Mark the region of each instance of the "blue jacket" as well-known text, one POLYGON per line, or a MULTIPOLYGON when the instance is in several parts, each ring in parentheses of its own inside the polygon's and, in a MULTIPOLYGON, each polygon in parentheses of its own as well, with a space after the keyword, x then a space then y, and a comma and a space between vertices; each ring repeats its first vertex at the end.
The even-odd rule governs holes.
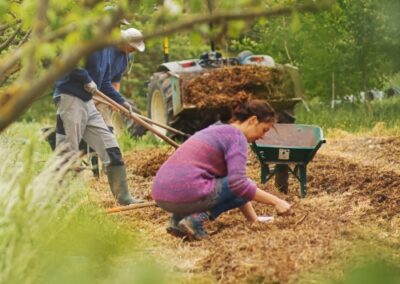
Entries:
POLYGON ((131 58, 130 53, 129 55, 124 52, 123 52, 116 48, 112 47, 110 50, 111 71, 111 81, 112 83, 116 82, 120 82, 125 71, 128 65, 128 63, 131 58))
POLYGON ((86 60, 84 68, 77 68, 75 69, 63 78, 57 81, 54 96, 56 97, 63 93, 78 97, 84 101, 88 101, 93 98, 91 94, 84 90, 84 84, 86 84, 93 80, 96 84, 99 90, 121 105, 125 100, 118 91, 115 90, 111 84, 111 63, 110 58, 111 50, 110 48, 106 48, 91 54, 86 60))

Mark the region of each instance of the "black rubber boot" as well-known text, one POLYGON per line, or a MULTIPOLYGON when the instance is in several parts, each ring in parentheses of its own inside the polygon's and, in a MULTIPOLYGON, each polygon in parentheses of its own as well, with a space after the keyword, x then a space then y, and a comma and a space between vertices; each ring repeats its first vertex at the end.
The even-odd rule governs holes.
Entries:
POLYGON ((129 191, 127 181, 126 170, 124 165, 120 165, 116 166, 107 166, 107 175, 110 188, 113 194, 118 201, 118 203, 122 205, 126 205, 138 203, 142 203, 142 200, 134 199, 131 195, 129 191))
POLYGON ((93 175, 97 178, 99 178, 100 174, 99 167, 99 161, 97 155, 93 155, 91 158, 92 169, 93 175))
POLYGON ((288 182, 289 174, 289 170, 287 165, 276 165, 275 176, 275 185, 279 191, 283 193, 288 194, 288 186, 289 186, 288 182))

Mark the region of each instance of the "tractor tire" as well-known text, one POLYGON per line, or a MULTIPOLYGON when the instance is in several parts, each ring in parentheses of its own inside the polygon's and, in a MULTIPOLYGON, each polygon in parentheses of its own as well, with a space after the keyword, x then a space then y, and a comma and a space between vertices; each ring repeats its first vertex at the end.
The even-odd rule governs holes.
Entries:
MULTIPOLYGON (((174 118, 173 111, 173 104, 172 100, 173 92, 170 76, 166 73, 162 73, 156 75, 149 85, 148 100, 148 115, 151 119, 163 124, 176 128, 179 121, 179 117, 174 118)), ((173 139, 182 140, 182 137, 174 133, 169 132, 163 128, 158 126, 154 126, 157 130, 173 139)))

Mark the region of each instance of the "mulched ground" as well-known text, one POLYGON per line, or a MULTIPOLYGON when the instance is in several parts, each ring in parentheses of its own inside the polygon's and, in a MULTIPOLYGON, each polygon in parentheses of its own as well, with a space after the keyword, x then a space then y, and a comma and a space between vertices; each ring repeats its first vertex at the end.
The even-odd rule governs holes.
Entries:
POLYGON ((400 156, 400 137, 356 137, 358 138, 336 140, 329 143, 329 147, 321 149, 323 153, 327 152, 328 155, 333 156, 341 157, 346 159, 350 159, 357 164, 374 166, 379 168, 379 170, 388 170, 394 171, 400 174, 400 168, 399 164, 400 156))
MULTIPOLYGON (((164 231, 170 216, 159 208, 153 207, 118 214, 117 218, 133 229, 142 232, 148 242, 152 243, 152 248, 146 252, 163 263, 168 263, 172 270, 183 275, 182 282, 211 283, 219 282, 224 283, 252 282, 296 283, 307 273, 338 269, 339 264, 346 259, 348 252, 359 242, 369 243, 374 240, 394 249, 390 256, 400 263, 400 176, 399 167, 400 155, 400 143, 398 138, 359 138, 348 140, 328 141, 309 165, 308 197, 300 200, 296 194, 299 189, 298 182, 290 178, 291 191, 288 196, 283 196, 274 190, 272 182, 259 186, 294 203, 294 216, 280 217, 275 215, 273 208, 255 203, 256 212, 261 215, 274 215, 275 219, 273 223, 248 225, 238 210, 225 213, 216 221, 207 224, 207 229, 213 236, 208 240, 197 242, 185 242, 169 235, 164 231)), ((150 200, 152 178, 157 169, 173 150, 169 148, 150 148, 125 154, 128 169, 130 186, 134 195, 150 200)), ((105 207, 111 207, 115 205, 107 186, 104 176, 100 181, 92 181, 97 196, 105 207)), ((248 176, 259 182, 259 164, 250 152, 248 167, 248 176)))

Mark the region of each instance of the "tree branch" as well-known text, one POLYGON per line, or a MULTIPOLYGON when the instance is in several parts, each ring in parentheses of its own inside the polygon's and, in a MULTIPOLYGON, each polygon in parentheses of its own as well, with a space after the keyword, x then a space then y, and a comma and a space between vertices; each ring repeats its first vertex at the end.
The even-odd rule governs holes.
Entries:
MULTIPOLYGON (((292 58, 289 51, 286 38, 284 38, 284 48, 288 59, 290 64, 294 65, 292 58)), ((284 17, 282 19, 283 23, 283 27, 286 28, 286 21, 284 17)))
MULTIPOLYGON (((31 33, 31 31, 29 31, 20 43, 17 49, 13 53, 8 55, 4 62, 0 62, 0 77, 9 72, 7 70, 15 67, 13 66, 19 64, 22 57, 27 51, 30 47, 30 46, 34 44, 32 41, 26 45, 22 46, 27 40, 31 33)), ((61 38, 78 29, 78 25, 74 23, 67 26, 61 28, 57 30, 42 37, 41 42, 52 42, 57 39, 61 38)))
POLYGON ((175 33, 183 30, 187 30, 197 25, 206 23, 211 22, 223 22, 239 20, 251 21, 257 18, 266 17, 274 17, 279 16, 288 15, 294 12, 306 13, 309 12, 317 12, 328 8, 332 6, 332 1, 325 1, 319 4, 295 5, 291 7, 280 7, 266 10, 254 9, 250 9, 246 11, 239 11, 228 13, 215 13, 210 16, 202 16, 194 17, 189 20, 184 21, 179 23, 168 26, 164 29, 161 29, 155 32, 143 36, 143 40, 159 37, 175 33))
POLYGON ((55 81, 71 70, 76 67, 80 60, 95 51, 111 45, 113 41, 110 35, 113 28, 119 24, 120 18, 123 16, 120 12, 110 19, 103 21, 99 27, 99 31, 103 31, 106 34, 102 35, 98 34, 95 40, 89 43, 85 42, 79 44, 70 52, 54 62, 46 72, 41 76, 33 81, 28 83, 22 82, 17 82, 8 87, 4 92, 0 93, 0 132, 2 131, 20 116, 31 105, 33 101, 46 91, 55 81))
POLYGON ((41 39, 44 29, 47 23, 47 12, 48 8, 49 0, 40 0, 38 4, 37 12, 32 31, 31 39, 33 44, 28 48, 27 55, 28 60, 22 71, 21 78, 26 81, 35 78, 34 74, 36 70, 35 57, 37 43, 39 43, 41 39))
POLYGON ((8 24, 4 24, 0 25, 0 37, 2 35, 4 31, 8 29, 10 25, 8 24))
POLYGON ((55 81, 74 68, 83 57, 87 56, 96 50, 103 48, 111 42, 104 37, 101 41, 90 43, 92 44, 82 44, 76 47, 72 52, 53 63, 46 73, 34 81, 28 84, 26 83, 15 83, 9 87, 7 89, 4 93, 0 93, 0 132, 2 131, 25 111, 30 106, 32 102, 48 89, 55 81))
MULTIPOLYGON (((305 13, 306 12, 314 12, 329 8, 332 2, 328 1, 317 5, 313 4, 305 5, 297 5, 293 7, 283 7, 265 10, 251 9, 243 12, 225 13, 216 13, 210 16, 200 16, 175 24, 171 25, 152 33, 148 33, 144 32, 143 38, 136 38, 139 40, 141 39, 146 40, 172 34, 180 31, 189 29, 197 25, 207 23, 211 21, 223 21, 246 20, 253 20, 258 17, 273 17, 291 14, 292 12, 296 11, 305 13)), ((0 77, 7 73, 7 70, 11 68, 16 64, 18 64, 23 55, 30 46, 34 43, 30 42, 29 45, 25 45, 19 49, 16 50, 13 54, 9 55, 5 62, 0 63, 0 77)), ((60 38, 74 31, 78 28, 76 24, 71 24, 43 37, 41 41, 44 42, 51 42, 56 39, 60 38)), ((122 19, 123 15, 122 11, 118 9, 114 16, 118 19, 122 19)), ((122 43, 121 38, 111 43, 112 45, 122 43)))
MULTIPOLYGON (((19 71, 21 67, 20 60, 17 60, 17 61, 3 72, 0 72, 0 86, 12 75, 18 71, 19 71)), ((31 31, 32 30, 28 30, 22 39, 19 43, 17 47, 17 49, 21 48, 22 45, 26 42, 30 35, 31 31)))
POLYGON ((0 52, 7 48, 12 42, 21 29, 21 26, 19 25, 12 35, 2 44, 0 46, 0 52))
POLYGON ((18 48, 20 48, 28 39, 31 33, 31 30, 27 31, 22 39, 19 43, 17 47, 18 48))
MULTIPOLYGON (((0 93, 0 132, 2 131, 20 116, 32 103, 37 98, 49 88, 55 81, 75 67, 78 63, 80 59, 87 56, 96 50, 122 42, 122 39, 111 38, 111 32, 113 28, 117 26, 121 17, 123 16, 122 11, 118 10, 112 18, 108 21, 104 20, 104 27, 100 26, 92 41, 80 43, 71 51, 65 55, 60 60, 56 60, 43 75, 28 84, 15 83, 7 88, 3 93, 0 93)), ((147 34, 141 39, 145 40, 163 36, 180 31, 189 29, 197 25, 214 21, 253 20, 258 17, 272 17, 290 14, 294 11, 303 12, 315 12, 328 7, 325 3, 324 5, 298 5, 294 7, 289 7, 277 8, 269 10, 248 10, 243 12, 225 13, 217 13, 210 16, 200 16, 193 19, 174 24, 162 30, 158 30, 147 34)), ((14 63, 19 61, 25 50, 26 45, 24 45, 13 54, 14 63)), ((0 75, 3 69, 7 70, 11 66, 1 66, 0 75)))
MULTIPOLYGON (((12 23, 7 23, 0 25, 0 35, 4 35, 3 34, 6 30, 12 26, 13 26, 21 24, 22 21, 19 19, 14 20, 12 23)), ((15 15, 14 15, 9 12, 9 14, 10 14, 15 18, 16 18, 15 15)))
POLYGON ((0 86, 12 75, 16 73, 16 72, 20 70, 21 66, 20 64, 17 64, 12 67, 13 68, 8 69, 6 73, 0 75, 0 86))
POLYGON ((1 78, 12 68, 16 65, 19 64, 21 59, 23 55, 26 51, 26 45, 24 45, 19 48, 12 54, 8 56, 6 61, 2 64, 0 64, 0 78, 1 78))

